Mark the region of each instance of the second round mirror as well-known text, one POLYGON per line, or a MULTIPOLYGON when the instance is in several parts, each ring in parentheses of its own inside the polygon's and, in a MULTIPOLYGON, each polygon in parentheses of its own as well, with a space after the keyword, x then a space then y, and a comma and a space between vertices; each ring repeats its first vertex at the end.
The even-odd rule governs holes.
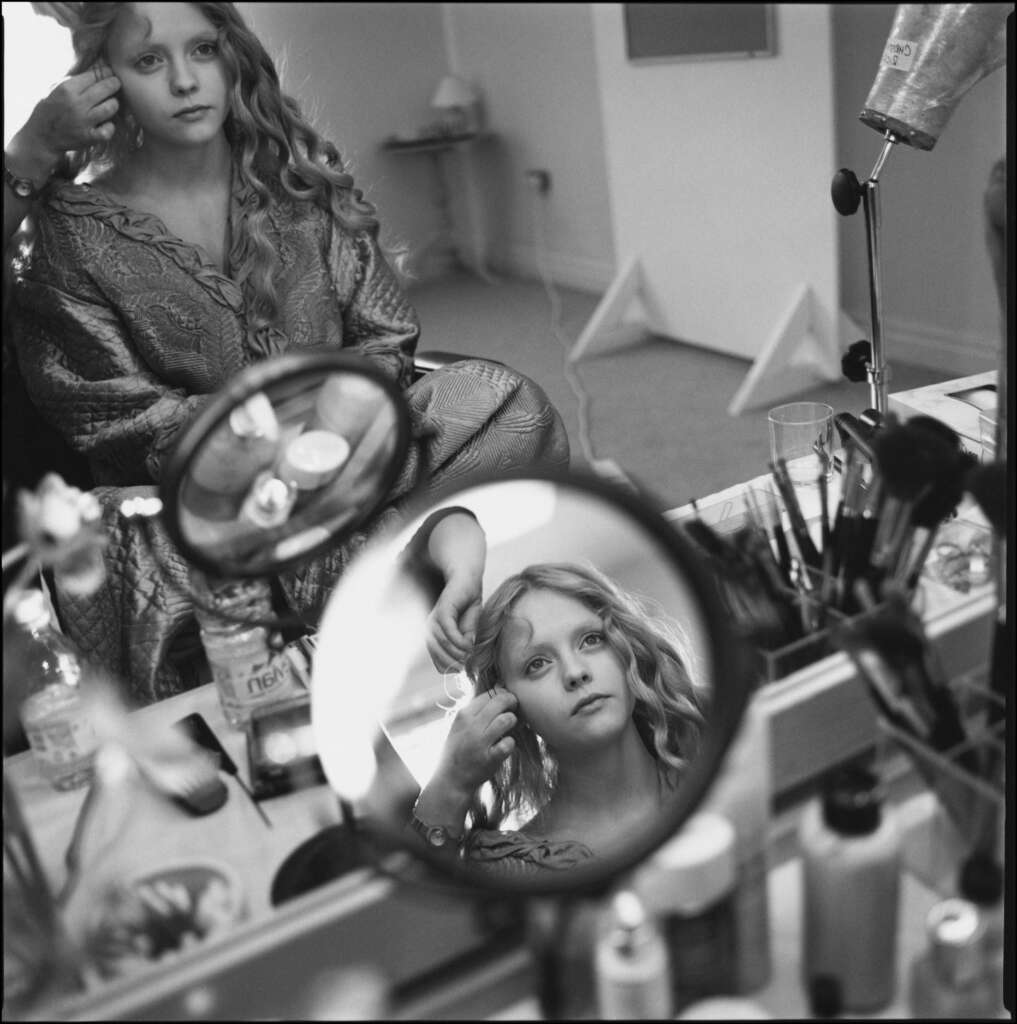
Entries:
POLYGON ((697 556, 666 522, 638 499, 594 478, 531 475, 471 484, 428 503, 398 532, 370 547, 344 577, 322 618, 312 689, 314 739, 329 781, 372 837, 411 852, 466 886, 541 892, 563 892, 598 886, 639 861, 677 829, 705 795, 745 707, 747 683, 738 669, 736 644, 697 556))

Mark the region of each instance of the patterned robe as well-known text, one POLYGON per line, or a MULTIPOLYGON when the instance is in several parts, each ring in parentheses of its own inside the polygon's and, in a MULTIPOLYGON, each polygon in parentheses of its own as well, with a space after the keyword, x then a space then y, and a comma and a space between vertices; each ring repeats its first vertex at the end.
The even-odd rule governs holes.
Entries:
MULTIPOLYGON (((44 417, 89 461, 108 530, 107 580, 100 592, 83 601, 56 589, 63 627, 86 655, 121 677, 137 704, 159 699, 199 682, 175 655, 174 640, 193 633, 193 614, 186 590, 187 566, 160 529, 153 540, 171 568, 157 568, 136 522, 123 520, 118 504, 131 493, 155 493, 161 467, 181 428, 241 369, 273 354, 307 348, 345 348, 365 356, 402 387, 410 408, 413 436, 410 453, 386 505, 366 530, 279 579, 290 605, 303 613, 320 611, 339 574, 370 534, 395 519, 406 499, 472 474, 535 464, 566 466, 570 453, 560 417, 538 385, 501 364, 466 359, 431 372, 414 383, 412 359, 419 336, 419 320, 372 236, 346 231, 318 207, 282 200, 271 214, 269 233, 281 264, 277 287, 280 311, 274 328, 254 330, 248 324, 241 284, 215 267, 203 250, 174 236, 156 216, 126 207, 89 184, 64 184, 52 192, 38 216, 33 250, 17 270, 12 319, 15 351, 28 393, 44 417)), ((229 265, 244 265, 237 228, 257 197, 235 178, 231 201, 229 265)))

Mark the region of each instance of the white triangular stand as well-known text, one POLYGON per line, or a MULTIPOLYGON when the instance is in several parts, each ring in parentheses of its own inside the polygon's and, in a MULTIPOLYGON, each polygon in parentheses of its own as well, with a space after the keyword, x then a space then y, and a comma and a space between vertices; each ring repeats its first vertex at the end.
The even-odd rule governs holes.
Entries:
POLYGON ((649 334, 662 331, 665 320, 661 309, 648 293, 639 257, 633 257, 615 277, 570 352, 569 359, 575 363, 594 343, 602 351, 609 346, 629 343, 649 334))
POLYGON ((836 330, 817 302, 815 294, 809 285, 803 283, 797 290, 784 315, 777 324, 728 407, 729 415, 738 415, 747 410, 772 405, 812 387, 819 381, 835 381, 841 377, 839 340, 853 331, 857 337, 858 328, 840 311, 836 330))

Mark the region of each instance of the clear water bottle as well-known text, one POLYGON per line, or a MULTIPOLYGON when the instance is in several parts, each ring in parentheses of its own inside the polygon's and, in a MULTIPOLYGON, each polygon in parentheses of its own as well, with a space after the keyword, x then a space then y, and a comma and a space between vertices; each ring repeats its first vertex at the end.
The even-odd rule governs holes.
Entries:
MULTIPOLYGON (((277 643, 267 626, 234 621, 197 608, 196 613, 203 645, 224 714, 231 727, 244 730, 254 709, 292 696, 299 692, 299 684, 294 666, 281 643, 277 643)), ((204 603, 233 617, 248 619, 267 619, 273 617, 269 584, 262 580, 218 581, 194 574, 193 582, 204 603)))
POLYGON ((83 664, 71 643, 55 626, 48 603, 40 590, 31 590, 21 597, 14 607, 4 655, 5 689, 9 683, 23 693, 19 715, 28 743, 45 778, 58 790, 70 790, 87 784, 91 779, 97 738, 82 690, 83 664))

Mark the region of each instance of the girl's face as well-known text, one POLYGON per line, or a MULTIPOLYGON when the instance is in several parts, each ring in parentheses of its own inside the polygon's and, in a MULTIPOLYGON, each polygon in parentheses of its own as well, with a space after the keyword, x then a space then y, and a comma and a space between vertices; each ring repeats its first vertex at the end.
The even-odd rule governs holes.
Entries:
POLYGON ((109 62, 122 84, 122 97, 126 107, 143 129, 146 145, 152 142, 179 147, 201 146, 216 138, 221 131, 228 112, 228 81, 219 48, 217 28, 193 5, 185 3, 136 3, 128 6, 116 21, 108 43, 109 62))
POLYGON ((518 698, 518 716, 539 734, 555 754, 598 746, 621 735, 631 723, 635 699, 628 687, 621 661, 607 642, 602 619, 577 599, 548 590, 532 590, 519 599, 505 625, 500 642, 498 663, 503 685, 518 698))

